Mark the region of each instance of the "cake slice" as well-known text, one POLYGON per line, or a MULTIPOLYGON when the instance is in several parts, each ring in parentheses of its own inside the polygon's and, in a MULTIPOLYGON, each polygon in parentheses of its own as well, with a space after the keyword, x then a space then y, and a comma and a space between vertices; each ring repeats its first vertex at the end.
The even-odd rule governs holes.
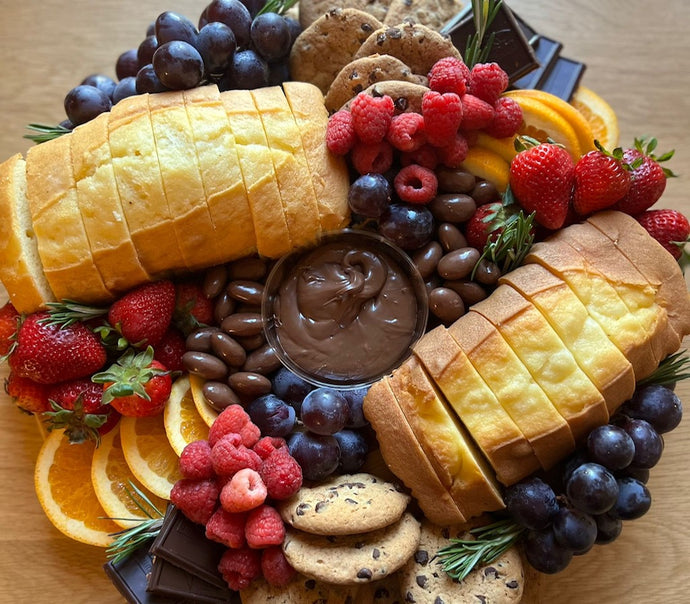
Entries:
POLYGON ((449 326, 448 332, 458 343, 476 370, 481 376, 531 445, 542 467, 547 470, 575 449, 573 434, 565 420, 557 411, 541 388, 495 327, 479 313, 469 312, 449 326))
POLYGON ((427 517, 433 522, 441 525, 462 523, 466 520, 447 490, 443 485, 419 443, 398 404, 387 377, 384 377, 369 388, 364 400, 364 413, 376 433, 382 455, 390 470, 408 487, 427 517))
POLYGON ((388 382, 413 432, 444 486, 448 490, 464 517, 468 519, 489 511, 504 509, 503 500, 498 486, 495 482, 495 476, 454 414, 448 408, 418 360, 413 355, 394 371, 388 382))
POLYGON ((279 189, 283 203, 288 230, 293 246, 302 247, 313 245, 318 239, 321 231, 317 202, 298 127, 296 123, 284 94, 280 86, 271 86, 250 91, 260 116, 271 153, 279 189))
POLYGON ((479 313, 493 324, 528 370, 558 412, 567 422, 577 443, 582 443, 592 429, 608 422, 609 416, 605 400, 600 392, 578 365, 570 351, 539 310, 516 290, 507 285, 499 285, 488 298, 472 306, 470 312, 479 313))
POLYGON ((147 93, 125 98, 112 107, 108 124, 110 149, 116 184, 133 243, 144 268, 152 276, 167 274, 172 270, 185 268, 185 264, 175 232, 172 215, 165 196, 148 107, 147 93))
POLYGON ((651 374, 657 366, 655 356, 648 339, 647 331, 634 314, 631 313, 611 284, 568 244, 556 241, 545 241, 534 244, 525 259, 525 264, 538 263, 566 282, 584 305, 588 312, 600 325, 605 333, 631 363, 637 381, 651 374))
POLYGON ((203 186, 190 123, 188 119, 181 92, 172 91, 148 95, 149 110, 164 191, 173 222, 175 232, 186 267, 194 271, 224 260, 224 251, 220 248, 206 200, 205 192, 203 186))
POLYGON ((681 340, 685 335, 690 334, 690 293, 682 272, 677 261, 655 240, 648 233, 634 218, 624 213, 613 211, 596 213, 588 218, 587 222, 605 234, 614 244, 636 267, 656 290, 656 300, 667 312, 669 322, 681 340))
POLYGON ((103 113, 92 120, 75 128, 71 134, 71 154, 77 193, 77 202, 84 225, 94 262, 107 288, 116 293, 123 292, 151 279, 141 264, 133 244, 118 193, 113 170, 108 139, 108 113, 103 113))
POLYGON ((306 82, 286 81, 283 85, 283 89, 300 132, 313 186, 317 201, 321 231, 326 232, 345 227, 349 220, 348 196, 349 186, 349 178, 346 164, 343 158, 330 153, 326 147, 326 132, 328 121, 328 114, 321 91, 315 86, 306 82))
POLYGON ((632 396, 635 388, 635 378, 632 365, 606 335, 599 324, 588 313, 586 308, 565 282, 538 264, 526 264, 502 276, 499 282, 513 287, 534 304, 547 320, 573 355, 578 364, 603 396, 610 416, 613 414, 620 404, 632 396))
POLYGON ((276 176, 268 144, 261 120, 249 90, 231 90, 221 93, 222 101, 228 117, 231 129, 234 135, 241 168, 254 224, 258 253, 263 256, 274 258, 280 257, 291 250, 292 246, 276 176))
POLYGON ((443 325, 438 326, 424 335, 413 347, 414 354, 418 358, 494 469, 499 481, 506 485, 510 485, 540 469, 540 464, 529 442, 474 368, 465 354, 443 325))
POLYGON ((87 236, 77 203, 77 195, 72 166, 69 135, 65 135, 29 148, 26 158, 27 197, 39 253, 46 278, 57 300, 67 298, 101 303, 111 300, 114 296, 106 287, 93 261, 87 236))
POLYGON ((649 282, 616 247, 611 240, 592 225, 585 223, 572 225, 554 235, 553 239, 567 243, 585 257, 592 266, 601 273, 614 288, 628 308, 646 328, 654 356, 657 364, 671 352, 679 348, 680 340, 670 323, 666 312, 656 301, 656 290, 649 282))
POLYGON ((232 260, 256 253, 256 238, 253 221, 239 163, 235 140, 216 84, 184 90, 183 95, 186 111, 191 125, 197 157, 199 164, 208 207, 215 230, 215 235, 221 248, 225 251, 226 261, 232 260))
POLYGON ((21 313, 29 313, 45 307, 47 302, 54 301, 54 296, 46 278, 40 258, 26 195, 26 182, 25 161, 20 154, 15 154, 0 165, 0 279, 3 283, 16 310, 21 313))

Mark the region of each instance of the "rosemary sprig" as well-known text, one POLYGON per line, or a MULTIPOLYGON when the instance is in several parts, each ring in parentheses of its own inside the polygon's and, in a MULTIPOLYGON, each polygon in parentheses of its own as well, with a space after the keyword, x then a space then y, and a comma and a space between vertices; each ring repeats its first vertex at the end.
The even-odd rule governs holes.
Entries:
POLYGON ((472 9, 475 28, 475 33, 471 35, 467 42, 466 48, 463 57, 467 66, 471 68, 478 63, 483 63, 487 61, 495 36, 493 32, 486 38, 486 34, 501 6, 503 0, 472 0, 472 9))
POLYGON ((35 123, 31 123, 26 126, 27 129, 35 132, 35 134, 27 134, 22 137, 33 141, 33 142, 37 144, 51 140, 68 133, 72 131, 71 130, 60 125, 54 125, 54 126, 35 123))
POLYGON ((50 317, 44 320, 45 324, 67 327, 79 321, 85 321, 105 315, 109 312, 107 307, 97 307, 85 305, 70 299, 65 299, 59 302, 51 302, 47 303, 49 313, 50 317))
POLYGON ((290 8, 296 4, 300 0, 267 0, 266 4, 259 10, 258 15, 273 12, 282 15, 286 13, 290 8))
POLYGON ((158 535, 165 515, 151 501, 131 480, 129 483, 132 490, 126 489, 127 494, 148 519, 144 520, 131 518, 123 519, 109 519, 114 520, 125 520, 139 522, 136 526, 112 534, 114 540, 106 550, 107 557, 117 563, 125 559, 137 549, 152 540, 158 535))
POLYGON ((669 356, 660 363, 658 367, 652 374, 645 378, 638 381, 637 385, 642 386, 651 384, 666 385, 670 385, 684 379, 690 378, 690 358, 686 349, 669 356))
POLYGON ((517 524, 511 519, 504 519, 491 524, 470 530, 475 539, 462 539, 450 538, 451 544, 438 551, 436 555, 444 571, 452 578, 461 581, 477 566, 489 564, 499 557, 521 538, 526 528, 517 524))

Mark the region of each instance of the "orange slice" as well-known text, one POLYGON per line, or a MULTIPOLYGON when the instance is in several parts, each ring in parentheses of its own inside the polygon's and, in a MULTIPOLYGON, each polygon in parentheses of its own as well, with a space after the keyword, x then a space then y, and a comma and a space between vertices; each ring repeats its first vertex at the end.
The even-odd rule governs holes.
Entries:
POLYGON ((112 534, 121 530, 117 524, 109 520, 95 493, 91 480, 91 466, 95 445, 93 441, 88 441, 81 444, 70 444, 62 429, 50 433, 40 449, 35 466, 34 481, 37 497, 47 517, 56 528, 67 536, 77 541, 91 545, 103 547, 109 546, 113 540, 112 534))
POLYGON ((508 186, 510 175, 509 163, 494 151, 478 146, 474 146, 469 149, 466 157, 462 164, 462 168, 479 178, 492 182, 500 193, 504 192, 508 186))
POLYGON ((616 114, 612 107, 602 98, 590 89, 580 85, 576 90, 570 103, 585 117, 590 124, 593 134, 594 139, 598 140, 605 149, 612 149, 618 146, 620 133, 616 114))
POLYGON ((205 380, 197 375, 190 375, 189 377, 193 400, 197 410, 204 421, 209 427, 213 424, 219 413, 209 404, 202 390, 205 380))
POLYGON ((119 425, 102 437, 99 447, 94 451, 91 468, 91 480, 97 497, 108 517, 122 528, 128 528, 137 525, 139 521, 158 516, 158 512, 164 513, 167 503, 164 499, 158 497, 147 491, 134 475, 127 464, 121 445, 119 425), (152 509, 150 505, 138 495, 132 485, 141 491, 157 509, 152 509))
POLYGON ((533 89, 521 89, 506 92, 506 95, 511 97, 517 100, 521 98, 532 98, 541 102, 555 111, 564 118, 573 129, 577 137, 581 153, 585 153, 596 148, 593 143, 594 139, 592 128, 589 122, 581 112, 571 104, 557 96, 544 91, 533 89))
POLYGON ((525 96, 515 97, 522 110, 523 116, 523 122, 518 132, 519 135, 526 135, 543 142, 551 139, 561 144, 567 149, 575 162, 582 155, 580 144, 576 132, 566 119, 549 106, 539 100, 525 96))
POLYGON ((208 438, 209 427, 196 409, 190 385, 190 380, 186 375, 177 379, 173 385, 170 396, 164 411, 164 425, 168 440, 178 457, 190 442, 208 438))
POLYGON ((163 499, 169 499, 170 491, 176 481, 182 477, 179 470, 179 458, 170 444, 165 430, 163 414, 150 417, 123 417, 120 421, 120 432, 122 447, 127 464, 134 475, 145 487, 155 495, 163 499))
POLYGON ((494 152, 507 162, 510 163, 517 153, 514 145, 515 137, 497 138, 491 136, 482 131, 478 131, 477 134, 476 145, 494 152))

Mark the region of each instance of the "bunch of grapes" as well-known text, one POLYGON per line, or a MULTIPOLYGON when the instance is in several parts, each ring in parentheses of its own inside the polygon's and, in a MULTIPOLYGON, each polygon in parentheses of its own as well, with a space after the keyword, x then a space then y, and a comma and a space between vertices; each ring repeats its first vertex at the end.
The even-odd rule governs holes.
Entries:
POLYGON ((624 521, 639 518, 649 510, 652 500, 647 484, 650 469, 660 460, 664 445, 662 435, 678 426, 682 416, 681 402, 671 389, 660 385, 650 385, 639 388, 631 399, 624 404, 610 422, 591 431, 584 447, 565 460, 560 477, 550 481, 533 476, 508 488, 505 494, 506 508, 516 522, 526 529, 524 546, 527 559, 534 568, 545 573, 556 573, 566 568, 574 555, 584 554, 596 544, 607 544, 615 540, 621 532, 624 521))
POLYGON ((123 98, 137 94, 187 89, 210 83, 216 83, 220 90, 239 89, 252 89, 281 83, 289 79, 289 55, 294 41, 301 31, 299 22, 282 14, 294 4, 297 0, 212 0, 202 11, 197 25, 181 14, 170 11, 162 12, 149 27, 145 38, 136 49, 131 49, 119 55, 116 64, 117 81, 103 75, 91 75, 67 93, 64 104, 68 119, 60 125, 69 128, 84 123, 106 111, 123 98))
POLYGON ((246 406, 247 412, 265 435, 286 438, 290 452, 302 468, 304 479, 312 481, 322 481, 334 473, 349 474, 360 470, 370 450, 370 442, 366 429, 369 425, 363 414, 363 400, 367 391, 366 387, 347 390, 342 390, 325 387, 315 387, 286 368, 280 368, 272 378, 272 393, 256 398, 246 406))

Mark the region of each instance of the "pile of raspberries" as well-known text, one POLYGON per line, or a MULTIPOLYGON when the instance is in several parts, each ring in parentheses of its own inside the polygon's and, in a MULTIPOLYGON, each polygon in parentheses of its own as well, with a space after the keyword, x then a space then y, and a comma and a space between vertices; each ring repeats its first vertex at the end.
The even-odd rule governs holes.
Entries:
POLYGON ((327 131, 327 147, 333 154, 348 156, 354 170, 360 174, 385 173, 393 166, 396 154, 401 167, 393 186, 401 200, 411 203, 428 203, 436 194, 436 179, 434 169, 439 165, 453 169, 460 168, 477 132, 482 131, 495 138, 505 138, 516 134, 522 123, 522 110, 514 99, 502 95, 509 85, 508 74, 496 63, 478 63, 471 70, 460 58, 446 57, 436 62, 428 75, 430 90, 423 95, 421 113, 409 112, 397 114, 393 100, 389 95, 371 96, 364 92, 360 93, 351 101, 349 109, 342 109, 330 116, 327 131))
POLYGON ((279 586, 287 584, 295 572, 286 560, 281 547, 285 534, 285 527, 279 512, 270 502, 287 499, 296 493, 302 485, 302 469, 290 453, 285 439, 263 436, 241 405, 234 404, 221 412, 210 428, 208 440, 197 440, 187 445, 181 455, 179 464, 182 478, 176 482, 171 491, 170 500, 191 521, 205 526, 206 538, 228 546, 219 563, 219 570, 231 589, 238 591, 247 587, 255 579, 263 576, 268 583, 279 586))

